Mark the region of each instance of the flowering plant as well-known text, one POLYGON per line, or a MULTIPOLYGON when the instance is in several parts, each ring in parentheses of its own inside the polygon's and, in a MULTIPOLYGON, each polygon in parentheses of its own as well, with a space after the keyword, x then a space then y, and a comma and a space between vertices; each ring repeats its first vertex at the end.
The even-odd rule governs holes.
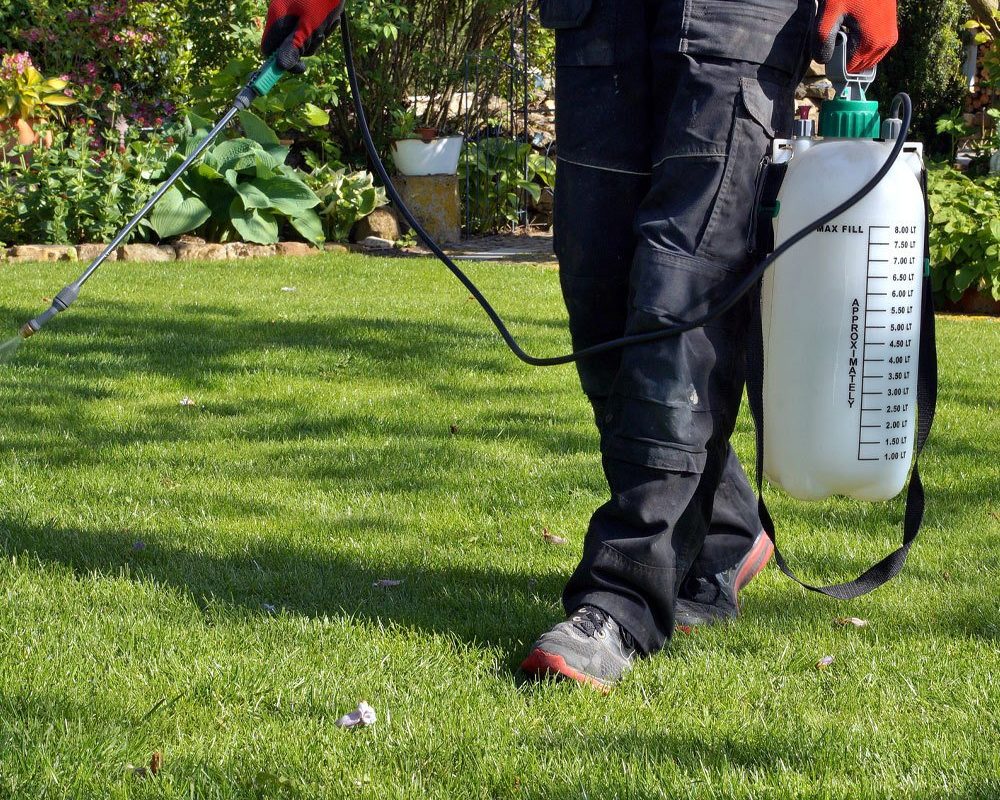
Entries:
POLYGON ((31 52, 35 63, 42 71, 66 74, 80 89, 80 99, 103 107, 106 103, 97 87, 107 90, 116 84, 120 110, 132 117, 141 113, 147 117, 166 116, 162 101, 184 96, 189 88, 187 81, 192 60, 191 43, 185 28, 184 4, 153 2, 149 0, 94 0, 85 4, 75 0, 49 0, 32 4, 30 12, 18 21, 12 39, 31 52))
POLYGON ((46 78, 33 66, 29 53, 7 53, 0 57, 0 119, 17 119, 28 120, 46 116, 49 109, 67 106, 76 101, 65 92, 69 82, 65 77, 55 78, 46 78))

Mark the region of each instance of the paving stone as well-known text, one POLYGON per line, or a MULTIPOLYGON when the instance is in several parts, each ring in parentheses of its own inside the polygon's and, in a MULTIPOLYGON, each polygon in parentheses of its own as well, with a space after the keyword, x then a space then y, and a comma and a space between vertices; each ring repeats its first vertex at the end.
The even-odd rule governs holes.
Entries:
POLYGON ((226 245, 227 257, 236 259, 255 258, 272 257, 276 255, 276 246, 239 242, 236 242, 226 245))
POLYGON ((135 262, 160 262, 173 261, 177 258, 174 247, 166 245, 140 244, 129 244, 121 247, 118 251, 119 260, 135 262))
POLYGON ((370 236, 358 243, 366 250, 382 250, 393 249, 395 243, 391 240, 374 236, 370 236))
POLYGON ((208 261, 225 260, 228 256, 227 245, 217 244, 199 243, 188 241, 178 241, 175 245, 177 259, 181 261, 208 261))
MULTIPOLYGON (((89 263, 98 257, 104 250, 108 246, 105 244, 82 244, 76 246, 77 255, 79 260, 89 263)), ((113 250, 105 261, 118 261, 118 250, 113 250)))
POLYGON ((11 248, 9 255, 12 260, 23 262, 32 261, 77 261, 77 253, 75 247, 67 245, 19 245, 11 248))
POLYGON ((322 251, 308 244, 300 242, 284 242, 276 244, 276 254, 282 256, 307 256, 316 255, 322 251))

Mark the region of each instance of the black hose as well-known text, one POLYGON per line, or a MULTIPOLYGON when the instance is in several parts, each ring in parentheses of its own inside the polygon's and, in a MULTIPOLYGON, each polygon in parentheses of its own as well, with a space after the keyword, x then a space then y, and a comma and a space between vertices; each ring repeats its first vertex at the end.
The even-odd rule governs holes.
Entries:
POLYGON ((359 83, 354 62, 348 16, 345 11, 341 24, 346 66, 359 128, 369 156, 391 199, 412 229, 432 252, 468 290, 483 309, 511 351, 522 361, 533 366, 554 366, 566 364, 628 346, 646 343, 676 336, 714 322, 738 304, 758 283, 767 269, 781 256, 816 230, 847 211, 869 194, 885 177, 895 164, 904 147, 912 118, 912 104, 908 95, 900 93, 893 99, 893 109, 902 104, 903 116, 900 132, 886 161, 873 178, 844 202, 792 235, 744 277, 728 297, 709 313, 695 320, 670 326, 651 332, 620 337, 561 356, 549 357, 532 356, 522 349, 502 319, 476 285, 438 245, 415 218, 396 190, 375 146, 360 97, 359 83))

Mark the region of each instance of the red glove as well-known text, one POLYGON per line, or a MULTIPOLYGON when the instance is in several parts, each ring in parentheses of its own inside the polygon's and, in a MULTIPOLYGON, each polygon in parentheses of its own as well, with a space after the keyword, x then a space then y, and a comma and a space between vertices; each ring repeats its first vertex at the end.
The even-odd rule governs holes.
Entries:
POLYGON ((277 55, 277 63, 284 70, 297 73, 304 72, 305 66, 300 59, 315 53, 339 20, 343 9, 343 0, 271 0, 261 46, 264 56, 277 55))
POLYGON ((855 73, 864 71, 876 65, 896 43, 898 39, 896 0, 819 0, 817 22, 817 35, 814 41, 814 57, 818 62, 827 63, 832 59, 839 29, 843 26, 848 30, 848 70, 855 73))

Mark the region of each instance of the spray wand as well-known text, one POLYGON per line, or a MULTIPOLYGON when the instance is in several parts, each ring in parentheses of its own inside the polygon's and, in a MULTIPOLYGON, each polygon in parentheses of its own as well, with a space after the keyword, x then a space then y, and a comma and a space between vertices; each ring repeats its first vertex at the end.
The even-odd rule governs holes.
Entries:
MULTIPOLYGON (((267 95, 285 73, 272 57, 253 73, 229 109, 170 176, 153 194, 142 207, 119 232, 108 246, 92 261, 84 272, 72 283, 63 288, 54 298, 50 307, 46 311, 23 325, 19 332, 19 339, 23 340, 31 337, 58 314, 68 309, 77 298, 83 285, 91 277, 165 194, 241 111, 247 110, 256 98, 267 95)), ((1 349, 14 350, 10 342, 1 349)), ((13 345, 19 344, 17 340, 13 340, 13 345)))

